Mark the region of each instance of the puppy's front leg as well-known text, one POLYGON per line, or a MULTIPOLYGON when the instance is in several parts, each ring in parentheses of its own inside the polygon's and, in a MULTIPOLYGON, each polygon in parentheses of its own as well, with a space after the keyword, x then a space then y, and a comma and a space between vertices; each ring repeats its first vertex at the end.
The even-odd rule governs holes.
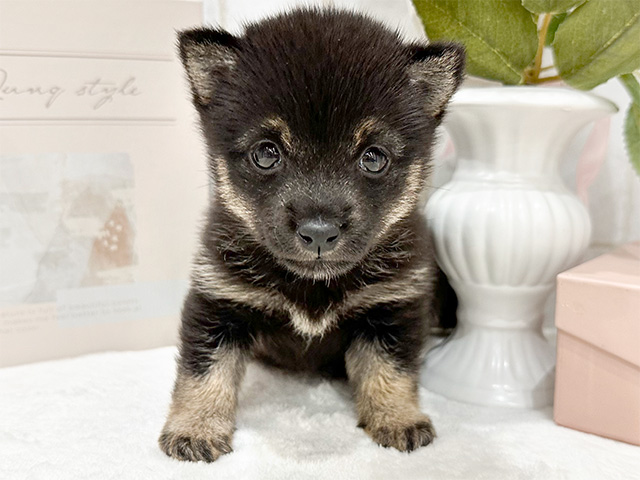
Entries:
POLYGON ((242 309, 208 299, 196 293, 192 292, 186 300, 182 319, 180 356, 178 362, 178 373, 173 393, 169 415, 159 439, 160 447, 166 454, 180 460, 214 462, 219 456, 231 452, 231 439, 234 428, 238 386, 244 374, 247 355, 246 345, 248 333, 243 326, 246 320, 242 314, 242 309))
POLYGON ((410 451, 430 443, 436 435, 430 419, 420 411, 418 403, 417 372, 403 371, 394 355, 382 346, 381 342, 360 337, 353 342, 346 354, 346 366, 349 379, 354 387, 360 426, 379 444, 386 447, 393 447, 401 451, 410 451))

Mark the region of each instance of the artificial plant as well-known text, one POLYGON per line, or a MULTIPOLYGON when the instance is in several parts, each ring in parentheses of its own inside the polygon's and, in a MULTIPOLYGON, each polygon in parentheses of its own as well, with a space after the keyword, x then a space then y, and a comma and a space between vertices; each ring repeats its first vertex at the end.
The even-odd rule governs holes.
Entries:
POLYGON ((640 85, 634 72, 640 68, 640 0, 412 0, 429 38, 433 40, 444 39, 459 41, 467 48, 467 69, 469 74, 509 85, 534 85, 560 80, 577 89, 589 90, 617 76, 631 96, 631 104, 625 120, 625 137, 628 154, 635 170, 640 176, 640 85), (552 64, 543 65, 543 50, 547 46, 553 51, 552 64))

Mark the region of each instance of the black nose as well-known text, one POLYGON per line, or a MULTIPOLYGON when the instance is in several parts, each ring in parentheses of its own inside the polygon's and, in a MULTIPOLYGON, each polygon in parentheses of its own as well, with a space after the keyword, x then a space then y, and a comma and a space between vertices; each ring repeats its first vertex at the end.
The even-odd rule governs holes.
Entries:
POLYGON ((318 257, 321 253, 331 251, 338 242, 340 234, 340 229, 337 224, 320 218, 309 220, 305 220, 300 223, 297 229, 297 234, 303 246, 308 250, 318 253, 318 257))

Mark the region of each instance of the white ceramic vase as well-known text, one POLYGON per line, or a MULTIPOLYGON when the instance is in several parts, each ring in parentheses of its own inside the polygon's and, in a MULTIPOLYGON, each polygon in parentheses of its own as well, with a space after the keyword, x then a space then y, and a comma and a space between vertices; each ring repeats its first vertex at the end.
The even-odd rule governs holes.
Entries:
POLYGON ((552 404, 555 352, 542 335, 543 310, 548 296, 554 288, 556 275, 578 262, 589 244, 591 227, 588 211, 564 184, 558 171, 565 151, 578 131, 590 122, 616 111, 612 103, 595 95, 562 88, 501 87, 464 89, 454 95, 445 124, 456 148, 457 164, 451 181, 437 190, 427 202, 426 217, 434 238, 438 261, 459 298, 458 325, 452 337, 428 353, 422 381, 428 389, 454 399, 485 405, 505 405, 535 408, 552 404))

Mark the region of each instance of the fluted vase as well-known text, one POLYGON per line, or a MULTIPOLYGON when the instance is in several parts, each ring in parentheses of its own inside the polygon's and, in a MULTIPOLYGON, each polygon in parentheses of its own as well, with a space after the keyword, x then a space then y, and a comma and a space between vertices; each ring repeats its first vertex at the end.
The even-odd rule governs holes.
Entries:
POLYGON ((453 99, 445 124, 456 148, 457 164, 451 181, 437 190, 428 201, 425 212, 434 238, 438 263, 447 275, 459 298, 458 325, 452 337, 428 353, 422 381, 428 389, 454 399, 485 405, 507 405, 534 408, 552 404, 553 394, 555 351, 542 335, 543 312, 546 300, 555 287, 555 275, 579 262, 589 243, 591 227, 588 211, 561 179, 559 169, 567 148, 578 131, 590 122, 616 111, 613 103, 594 95, 563 88, 502 87, 461 90, 453 99))

